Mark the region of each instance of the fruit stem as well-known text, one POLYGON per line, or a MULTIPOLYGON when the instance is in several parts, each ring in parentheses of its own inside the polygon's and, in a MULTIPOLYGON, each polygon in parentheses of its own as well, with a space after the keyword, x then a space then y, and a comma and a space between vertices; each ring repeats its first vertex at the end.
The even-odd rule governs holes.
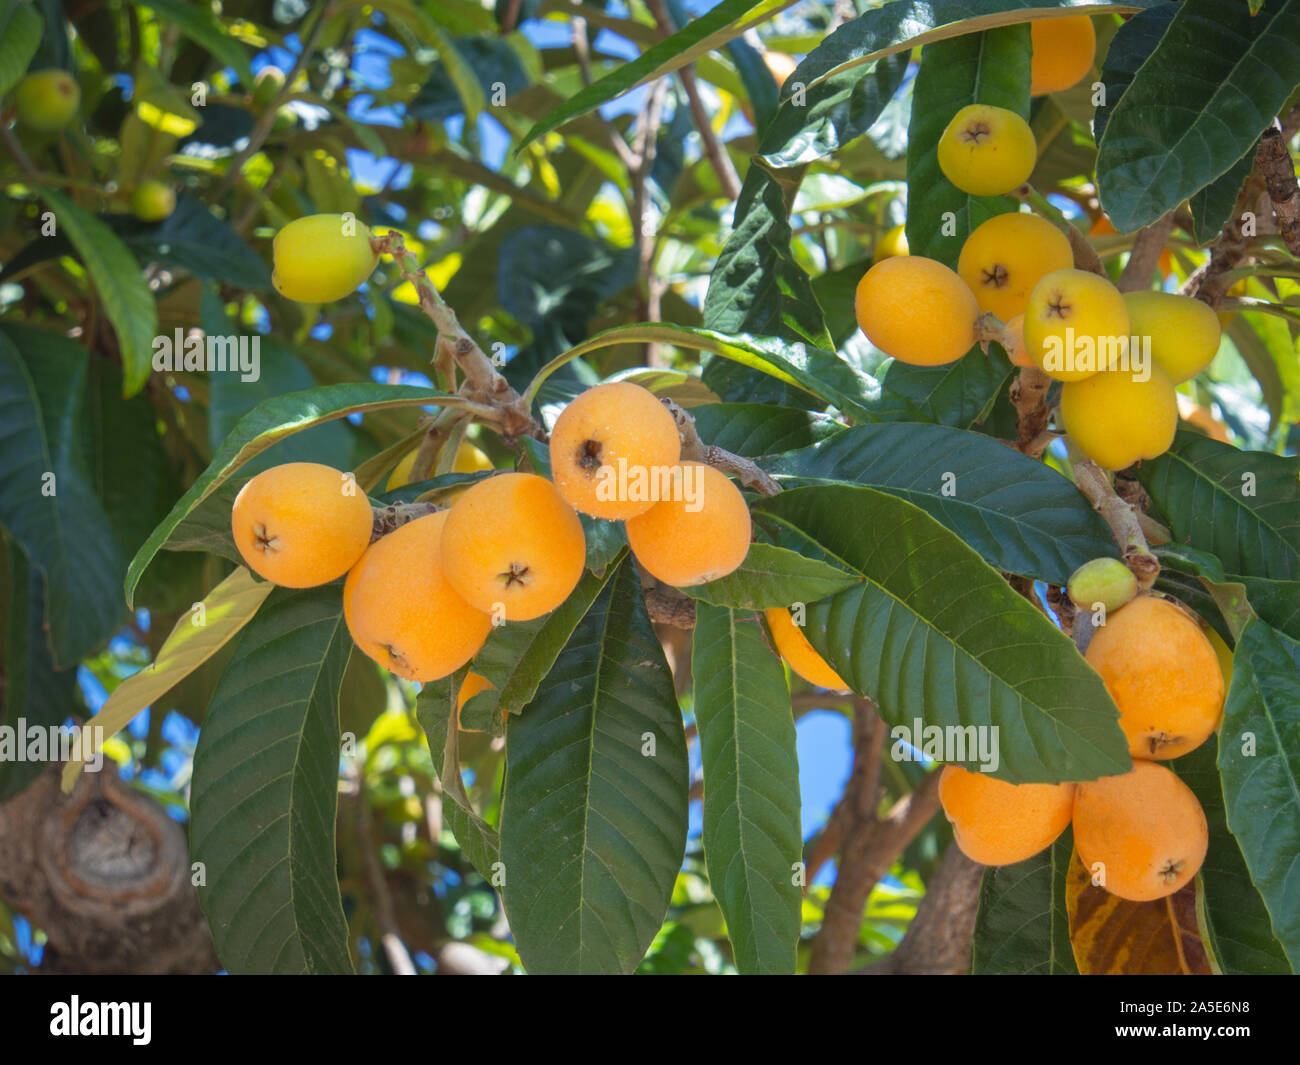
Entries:
POLYGON ((430 502, 415 502, 411 503, 398 503, 373 508, 373 524, 370 542, 373 543, 387 534, 412 521, 444 509, 430 502))
POLYGON ((1012 191, 1012 195, 1030 206, 1035 211, 1062 231, 1069 241, 1073 255, 1075 268, 1106 276, 1104 268, 1097 253, 1080 230, 1058 209, 1027 182, 1012 191))
POLYGON ((661 400, 676 422, 681 442, 681 456, 683 460, 702 462, 740 480, 743 485, 765 496, 773 496, 781 491, 780 485, 751 460, 714 445, 706 445, 699 436, 692 415, 672 400, 661 400))
POLYGON ((1110 527, 1117 543, 1121 548, 1124 561, 1137 578, 1140 589, 1147 590, 1153 585, 1160 572, 1160 563, 1151 552, 1135 508, 1116 493, 1107 474, 1093 462, 1087 459, 1073 463, 1073 472, 1076 485, 1110 527))

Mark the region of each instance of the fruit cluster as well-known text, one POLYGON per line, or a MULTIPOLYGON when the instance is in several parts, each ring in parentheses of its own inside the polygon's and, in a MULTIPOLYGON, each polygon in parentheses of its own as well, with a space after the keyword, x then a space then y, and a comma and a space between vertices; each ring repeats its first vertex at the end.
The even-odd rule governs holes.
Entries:
POLYGON ((473 658, 495 624, 533 619, 554 610, 572 593, 586 566, 586 539, 578 511, 598 518, 623 520, 630 546, 643 569, 668 584, 686 587, 723 576, 737 569, 748 552, 752 524, 743 494, 726 476, 708 465, 683 460, 676 420, 649 390, 619 381, 591 388, 573 401, 558 417, 550 440, 554 482, 532 473, 501 472, 480 480, 457 496, 450 508, 415 518, 372 543, 373 514, 370 502, 349 474, 315 463, 288 463, 259 473, 240 490, 232 510, 232 529, 238 550, 251 569, 274 583, 300 589, 346 576, 343 593, 344 616, 356 645, 387 670, 421 683, 446 677, 473 658))
MULTIPOLYGON (((1033 214, 1010 212, 990 218, 972 231, 960 250, 956 272, 934 259, 886 252, 861 279, 855 293, 855 315, 864 334, 882 352, 902 362, 920 366, 941 366, 963 357, 979 340, 997 336, 1015 364, 1036 367, 1062 383, 1059 422, 1085 456, 1112 471, 1161 454, 1172 444, 1179 416, 1175 388, 1208 367, 1218 349, 1222 323, 1207 304, 1181 295, 1156 291, 1120 292, 1106 277, 1074 268, 1070 242, 1056 226, 1033 214)), ((974 104, 959 111, 940 141, 939 158, 945 173, 961 189, 981 196, 1007 192, 1023 181, 1034 163, 1034 141, 1028 126, 1016 113, 974 104)))
POLYGON ((1087 647, 1085 659, 1097 670, 1120 711, 1120 723, 1134 763, 1128 773, 1077 783, 1015 785, 956 766, 944 767, 939 796, 961 850, 972 860, 993 866, 1020 862, 1047 848, 1072 821, 1076 852, 1099 884, 1114 895, 1134 901, 1148 901, 1174 893, 1194 877, 1205 858, 1208 836, 1205 814, 1191 789, 1159 761, 1187 754, 1209 738, 1221 721, 1226 685, 1216 650, 1197 624, 1174 603, 1150 594, 1137 594, 1133 576, 1119 560, 1105 559, 1086 564, 1070 580, 1069 593, 1078 606, 1103 619, 1087 647))

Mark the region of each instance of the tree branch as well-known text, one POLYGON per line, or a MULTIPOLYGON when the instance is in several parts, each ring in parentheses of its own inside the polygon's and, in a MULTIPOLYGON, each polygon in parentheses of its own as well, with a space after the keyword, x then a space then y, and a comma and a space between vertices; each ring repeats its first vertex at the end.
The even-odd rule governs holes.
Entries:
POLYGON ((1139 230, 1135 236, 1132 250, 1116 286, 1121 292, 1142 291, 1150 288, 1152 274, 1156 269, 1161 255, 1173 226, 1174 216, 1171 210, 1155 222, 1139 230))
POLYGON ((1110 527, 1126 563, 1136 576, 1140 587, 1146 589, 1153 585, 1160 572, 1160 563, 1151 552, 1137 515, 1137 509, 1118 495, 1105 472, 1090 460, 1080 460, 1072 465, 1076 485, 1110 527))
POLYGON ((1268 128, 1263 135, 1257 157, 1267 193, 1277 220, 1278 229, 1291 255, 1300 256, 1300 190, 1286 140, 1277 128, 1268 128))

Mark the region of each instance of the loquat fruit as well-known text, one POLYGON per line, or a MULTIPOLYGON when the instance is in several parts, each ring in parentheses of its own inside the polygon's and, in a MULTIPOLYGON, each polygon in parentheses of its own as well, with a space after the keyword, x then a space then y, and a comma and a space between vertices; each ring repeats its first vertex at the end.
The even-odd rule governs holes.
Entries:
POLYGON ((891 228, 885 232, 877 242, 873 251, 873 265, 891 257, 909 255, 909 247, 906 236, 905 225, 899 225, 891 228))
POLYGON ((1080 610, 1090 611, 1100 605, 1107 616, 1118 610, 1136 596, 1138 589, 1136 575, 1121 559, 1104 557, 1091 560, 1075 570, 1068 580, 1067 595, 1080 610))
POLYGON ((765 609, 765 616, 777 651, 795 674, 817 687, 839 691, 849 691, 848 686, 829 664, 815 650, 799 626, 795 625, 789 610, 781 607, 765 609))
POLYGON ((1140 459, 1153 459, 1164 453, 1172 444, 1177 426, 1177 399, 1173 384, 1161 366, 1153 361, 1146 380, 1137 379, 1132 373, 1118 370, 1104 370, 1081 380, 1068 381, 1062 388, 1059 414, 1065 431, 1084 454, 1103 468, 1111 470, 1124 469, 1140 459))
POLYGON ((79 83, 66 71, 57 67, 28 73, 13 90, 13 102, 19 123, 31 129, 42 132, 58 132, 68 127, 77 113, 81 100, 79 83))
POLYGON ((232 507, 232 535, 242 558, 252 571, 278 585, 297 588, 313 587, 334 580, 350 570, 368 546, 373 526, 373 512, 369 501, 351 476, 326 465, 296 461, 273 467, 256 475, 241 488, 232 507))
POLYGON ((1087 271, 1065 268, 1045 274, 1033 286, 1024 313, 1024 338, 1027 354, 1049 376, 1062 381, 1081 381, 1105 366, 1122 351, 1127 354, 1130 331, 1127 307, 1119 290, 1105 278, 1087 271))
POLYGON ((996 196, 1009 193, 1028 179, 1037 161, 1037 144, 1028 123, 1015 112, 991 105, 971 104, 959 110, 941 135, 937 149, 940 168, 949 181, 960 190, 976 196, 996 196))
POLYGON ((752 530, 750 514, 742 493, 722 472, 701 463, 686 461, 673 469, 671 498, 663 498, 644 512, 626 520, 625 527, 629 544, 639 563, 653 576, 672 586, 691 586, 720 578, 738 569, 748 552, 752 530))
POLYGON ((1152 901, 1175 893, 1195 876, 1204 861, 1208 845, 1208 828, 1203 809, 1192 790, 1169 769, 1152 761, 1136 760, 1130 772, 1077 784, 1073 820, 1075 848, 1081 861, 1112 895, 1134 901, 1152 901))
POLYGON ((1069 17, 1033 20, 1030 24, 1032 54, 1031 65, 1031 95, 1035 96, 1064 90, 1073 87, 1089 73, 1095 57, 1096 43, 1095 31, 1091 19, 1086 16, 1069 17))
POLYGON ((277 232, 273 242, 273 282, 278 292, 289 299, 307 303, 327 303, 342 299, 354 291, 369 278, 380 258, 372 248, 370 229, 354 217, 337 214, 317 214, 294 220, 277 232))
MULTIPOLYGON (((450 472, 464 474, 487 471, 494 469, 491 459, 475 445, 466 440, 460 444, 450 472)), ((412 483, 411 473, 418 453, 418 446, 403 457, 391 473, 386 483, 386 492, 412 483)), ((450 498, 457 498, 459 494, 450 498)))
POLYGON ((146 180, 139 183, 133 191, 131 199, 132 211, 136 218, 147 223, 157 223, 166 219, 173 213, 176 203, 176 194, 172 187, 160 181, 154 180, 146 180))
POLYGON ((580 579, 585 567, 586 545, 581 521, 548 479, 529 473, 502 473, 473 484, 451 506, 442 538, 441 552, 444 570, 453 587, 475 608, 491 613, 497 610, 507 620, 522 622, 550 612, 567 598, 580 579))
POLYGON ((1013 864, 1028 859, 1051 845, 1070 823, 1074 805, 1075 785, 1070 783, 1052 784, 1038 783, 1014 784, 956 765, 943 767, 939 785, 939 796, 945 815, 953 826, 955 840, 962 853, 977 863, 995 866, 1013 864))
POLYGON ((634 478, 645 479, 677 463, 680 456, 680 439, 674 418, 649 390, 628 382, 613 382, 592 387, 575 398, 558 416, 550 436, 550 458, 555 486, 568 504, 587 515, 614 520, 627 520, 650 509, 657 502, 647 493, 623 491, 621 484, 631 485, 634 478))
POLYGON ((1007 353, 1009 361, 1014 365, 1020 367, 1031 367, 1035 364, 1026 351, 1023 332, 1024 318, 1023 313, 1014 316, 1005 322, 999 342, 1007 353))
POLYGON ((1073 265, 1073 254, 1067 237, 1052 224, 1034 214, 1009 212, 989 219, 973 230, 964 243, 959 256, 957 272, 974 293, 981 311, 993 313, 1004 322, 1025 312, 1032 289, 1043 276, 1054 271, 1069 268, 1073 265))
POLYGON ((384 668, 411 681, 426 682, 440 679, 460 668, 480 650, 491 630, 493 619, 464 600, 447 579, 441 557, 441 540, 449 512, 439 511, 406 523, 372 544, 348 573, 343 592, 344 618, 356 646, 384 668))
POLYGON ((1133 337, 1150 338, 1152 357, 1165 368, 1175 385, 1193 378, 1211 363, 1218 351, 1221 335, 1220 321, 1213 309, 1203 301, 1175 293, 1159 291, 1137 291, 1124 293, 1123 297, 1128 311, 1133 337))
POLYGON ((860 281, 855 291, 855 311, 859 327, 874 346, 901 362, 922 366, 943 365, 963 357, 975 343, 975 328, 981 313, 976 298, 964 281, 947 266, 935 260, 919 256, 897 256, 883 260, 870 268, 860 281))
POLYGON ((1174 604, 1152 595, 1142 595, 1109 614, 1104 625, 1097 626, 1084 656, 1101 677, 1121 713, 1120 725, 1129 741, 1130 754, 1136 758, 1163 760, 1178 757, 1199 747, 1218 726, 1222 716, 1225 693, 1223 674, 1214 648, 1197 623, 1174 604))

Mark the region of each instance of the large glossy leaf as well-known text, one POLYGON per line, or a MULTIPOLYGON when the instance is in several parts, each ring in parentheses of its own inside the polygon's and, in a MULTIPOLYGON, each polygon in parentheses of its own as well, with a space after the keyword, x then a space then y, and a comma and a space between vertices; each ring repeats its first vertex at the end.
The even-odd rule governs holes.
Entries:
POLYGON ((1159 44, 1177 9, 1177 3, 1164 2, 1134 15, 1119 27, 1107 50, 1101 72, 1101 81, 1105 87, 1105 98, 1095 109, 1092 128, 1095 141, 1100 142, 1115 105, 1131 83, 1138 70, 1159 44))
POLYGON ((1272 121, 1300 80, 1300 1, 1272 0, 1255 16, 1245 5, 1209 0, 1183 0, 1157 48, 1142 65, 1114 107, 1099 142, 1098 175, 1101 203, 1119 231, 1128 233, 1154 221, 1230 169, 1252 149, 1261 131, 1272 121))
POLYGON ((791 550, 763 543, 754 543, 740 567, 727 576, 681 590, 704 603, 743 610, 758 610, 773 607, 787 607, 797 602, 815 601, 858 583, 858 577, 844 569, 820 560, 807 558, 791 550))
POLYGON ((44 614, 55 665, 62 668, 76 663, 109 638, 123 613, 117 587, 125 563, 85 465, 82 447, 88 355, 74 343, 56 335, 25 327, 5 326, 0 332, 0 446, 6 459, 0 469, 0 521, 42 574, 45 600, 44 614))
POLYGON ((799 342, 791 342, 773 337, 729 336, 711 330, 657 323, 639 323, 606 330, 575 346, 540 370, 526 391, 526 398, 532 399, 547 377, 571 360, 603 347, 628 343, 661 343, 714 353, 800 389, 848 413, 872 419, 868 404, 873 383, 833 353, 799 342))
POLYGON ((243 289, 269 290, 271 286, 270 272, 262 259, 227 221, 217 217, 206 204, 197 198, 182 194, 178 196, 175 211, 161 223, 149 224, 136 221, 132 216, 118 216, 112 227, 142 263, 154 262, 185 270, 199 278, 231 284, 243 289))
POLYGON ((1300 972, 1300 643, 1287 637, 1260 621, 1248 623, 1236 646, 1233 676, 1226 703, 1218 759, 1223 786, 1227 825, 1236 838, 1253 881, 1268 910, 1274 936, 1285 952, 1293 972, 1300 972))
POLYGON ((757 457, 806 447, 838 431, 842 427, 831 418, 806 411, 768 404, 716 403, 699 406, 691 411, 700 438, 707 444, 714 445, 745 457, 757 457))
POLYGON ((782 665, 767 645, 756 619, 742 620, 730 609, 700 604, 693 636, 692 668, 703 777, 703 844, 710 884, 725 918, 737 968, 743 973, 793 973, 801 923, 801 893, 794 874, 801 860, 802 842, 799 813, 799 777, 795 729, 782 665))
POLYGON ((1209 848, 1199 876, 1202 886, 1202 939, 1223 974, 1284 974, 1290 971, 1285 954, 1270 930, 1268 912, 1251 878, 1237 841, 1228 829, 1222 785, 1217 763, 1219 736, 1213 735, 1196 750, 1178 759, 1172 767, 1196 795, 1205 813, 1209 831, 1209 848))
POLYGON ((338 694, 352 645, 343 620, 339 587, 332 585, 308 590, 276 589, 246 631, 214 694, 195 750, 192 795, 191 857, 203 864, 206 883, 197 889, 220 960, 231 973, 347 973, 352 971, 337 877, 335 835, 339 749, 338 694))
POLYGON ((530 702, 614 571, 608 568, 602 577, 587 572, 563 604, 543 617, 522 622, 511 622, 495 628, 473 662, 474 670, 494 686, 474 698, 491 706, 493 716, 500 708, 516 715, 530 702))
MULTIPOLYGON (((872 697, 890 725, 973 726, 995 741, 1000 761, 992 774, 1012 782, 1086 780, 1124 771, 1131 765, 1116 708, 1100 679, 1067 638, 960 539, 912 503, 871 488, 827 485, 793 489, 759 502, 753 510, 757 522, 778 527, 783 544, 821 553, 864 577, 863 583, 808 606, 804 633, 815 648, 856 692, 872 697)), ((978 766, 972 731, 962 734, 972 742, 948 760, 978 766)))
POLYGON ((458 717, 458 698, 460 687, 468 670, 463 669, 449 677, 423 685, 416 703, 417 717, 425 733, 444 797, 451 799, 453 807, 444 807, 444 814, 461 848, 480 875, 492 882, 499 857, 499 836, 475 809, 465 787, 460 768, 458 717))
MULTIPOLYGON (((182 615, 149 665, 121 681, 91 720, 91 725, 102 730, 101 740, 107 741, 128 725, 137 715, 164 695, 219 651, 246 626, 275 587, 268 582, 255 579, 248 569, 241 566, 209 593, 202 602, 202 610, 192 610, 182 615)), ((86 760, 74 758, 65 765, 62 774, 62 789, 70 792, 86 760)))
POLYGON ((1192 432, 1179 433, 1168 453, 1139 465, 1137 474, 1177 540, 1216 555, 1228 573, 1257 575, 1279 580, 1300 580, 1300 460, 1259 452, 1245 452, 1192 432))
POLYGON ((875 123, 901 83, 908 64, 907 55, 896 55, 868 67, 857 67, 835 74, 808 90, 796 105, 795 98, 788 97, 781 103, 774 120, 763 132, 759 152, 771 166, 788 167, 809 163, 834 153, 865 133, 875 123))
POLYGON ((519 955, 532 973, 631 973, 662 925, 685 849, 688 773, 685 737, 670 672, 645 610, 636 569, 625 561, 584 618, 530 704, 508 724, 506 780, 501 813, 501 851, 505 869, 504 902, 519 955))
POLYGON ((613 71, 584 88, 533 126, 520 144, 518 150, 544 134, 641 84, 671 73, 716 49, 793 4, 796 0, 723 0, 706 13, 695 18, 675 34, 648 49, 637 59, 617 66, 613 71))
POLYGON ((1011 26, 927 45, 915 83, 907 149, 909 188, 907 238, 912 254, 925 255, 955 268, 960 250, 970 231, 993 215, 1017 210, 1017 202, 1009 197, 976 197, 955 187, 939 168, 937 149, 943 131, 960 108, 976 103, 995 105, 1027 117, 1029 101, 1029 27, 1011 26))
POLYGON ((1030 859, 1007 866, 986 868, 983 878, 972 946, 972 974, 1055 975, 1077 975, 1064 900, 1066 874, 1072 854, 1072 834, 1068 828, 1054 844, 1030 859))
POLYGON ((143 572, 159 550, 168 544, 173 531, 192 510, 218 488, 242 465, 280 440, 302 430, 352 414, 397 407, 436 404, 455 406, 464 401, 432 389, 372 383, 351 383, 323 386, 266 400, 242 418, 213 457, 206 470, 199 476, 133 558, 127 572, 125 591, 129 605, 143 572))
POLYGON ((43 23, 34 6, 24 0, 4 0, 0 14, 0 95, 7 94, 24 76, 41 40, 43 23))
POLYGON ((112 230, 100 220, 59 193, 43 188, 40 194, 54 212, 57 226, 69 239, 84 264, 91 283, 117 336, 124 370, 124 395, 133 395, 143 387, 151 371, 152 342, 158 331, 158 316, 154 298, 135 260, 112 230))
POLYGON ((1073 484, 1057 472, 986 436, 955 429, 911 423, 855 426, 813 446, 766 461, 768 472, 801 483, 823 481, 862 484, 895 494, 921 508, 956 533, 990 564, 1001 570, 1063 585, 1075 568, 1095 557, 1118 555, 1109 529, 1073 484))
POLYGON ((1020 24, 1033 19, 1107 13, 1132 13, 1154 5, 1162 0, 1135 0, 1129 3, 1098 3, 1087 0, 1064 0, 1026 4, 1017 0, 893 0, 844 23, 831 33, 802 61, 788 80, 789 85, 799 82, 812 86, 838 71, 867 64, 889 55, 953 38, 1020 24))
MULTIPOLYGON (((0 658, 4 673, 3 699, 0 703, 0 727, 17 730, 21 719, 30 731, 60 726, 72 716, 85 713, 78 697, 78 670, 75 664, 61 670, 55 667, 45 633, 45 593, 41 575, 28 561, 21 548, 11 540, 5 544, 7 575, 0 573, 8 600, 0 658)), ((16 794, 45 768, 39 760, 0 759, 0 803, 16 794)))
POLYGON ((704 310, 703 326, 720 333, 782 336, 795 341, 802 340, 830 351, 835 347, 827 331, 824 314, 815 297, 807 274, 794 258, 789 214, 802 172, 778 172, 756 159, 747 173, 735 211, 735 222, 711 274, 704 310))
MULTIPOLYGON (((890 363, 881 383, 881 393, 873 408, 877 421, 922 421, 964 429, 980 425, 985 432, 998 432, 989 422, 1000 399, 1004 400, 1015 370, 1000 347, 994 344, 987 355, 976 349, 952 363, 935 367, 922 367, 894 361, 890 363)), ((1013 426, 1007 426, 1006 433, 1011 436, 1013 426)))

